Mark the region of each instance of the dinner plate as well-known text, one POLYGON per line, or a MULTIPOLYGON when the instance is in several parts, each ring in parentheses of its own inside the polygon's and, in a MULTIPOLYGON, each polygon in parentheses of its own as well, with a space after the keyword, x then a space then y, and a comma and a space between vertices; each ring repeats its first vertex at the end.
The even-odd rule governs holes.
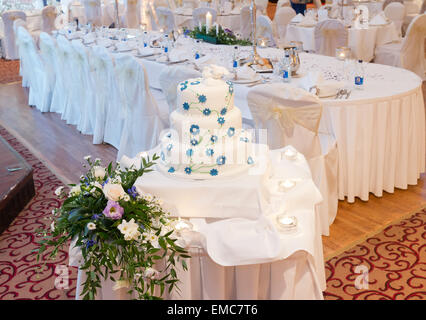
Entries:
POLYGON ((249 84, 257 82, 263 79, 262 78, 260 75, 258 75, 253 79, 239 79, 235 80, 231 77, 232 78, 228 78, 228 80, 234 83, 239 84, 249 84))

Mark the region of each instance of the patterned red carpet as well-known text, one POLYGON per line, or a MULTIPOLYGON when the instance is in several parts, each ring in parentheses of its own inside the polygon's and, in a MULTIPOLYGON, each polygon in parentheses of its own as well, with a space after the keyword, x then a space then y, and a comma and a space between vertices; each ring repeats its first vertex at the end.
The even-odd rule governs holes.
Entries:
MULTIPOLYGON (((324 294, 325 299, 426 299, 426 209, 407 219, 390 226, 375 236, 368 239, 359 245, 326 262, 327 282, 327 290, 324 294), (359 274, 368 272, 364 277, 359 274)), ((36 242, 35 230, 41 227, 49 228, 50 223, 47 219, 52 209, 60 206, 60 202, 55 198, 54 191, 62 183, 46 167, 6 130, 0 126, 0 135, 33 166, 36 195, 27 207, 0 237, 0 299, 73 299, 75 295, 76 273, 75 268, 69 268, 69 278, 68 289, 55 288, 55 281, 58 282, 59 266, 66 266, 68 262, 68 255, 66 251, 60 252, 56 261, 47 261, 46 265, 38 264, 30 251, 37 247, 36 242), (38 273, 40 265, 43 269, 38 273)))
POLYGON ((21 77, 19 75, 19 60, 8 60, 0 59, 0 84, 4 84, 21 81, 21 77))

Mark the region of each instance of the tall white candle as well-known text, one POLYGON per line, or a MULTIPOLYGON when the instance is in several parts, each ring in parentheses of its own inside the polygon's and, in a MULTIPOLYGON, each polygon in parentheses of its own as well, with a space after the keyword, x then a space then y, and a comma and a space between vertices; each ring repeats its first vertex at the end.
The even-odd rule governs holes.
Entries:
POLYGON ((218 36, 219 32, 219 24, 216 24, 216 36, 218 36))
POLYGON ((206 29, 207 31, 211 29, 210 28, 212 27, 212 16, 210 12, 207 12, 206 17, 206 29))

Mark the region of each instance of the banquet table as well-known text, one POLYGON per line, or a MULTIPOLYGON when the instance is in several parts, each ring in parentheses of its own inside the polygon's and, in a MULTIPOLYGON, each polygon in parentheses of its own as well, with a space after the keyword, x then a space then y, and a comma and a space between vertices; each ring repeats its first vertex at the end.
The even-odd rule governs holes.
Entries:
MULTIPOLYGON (((366 61, 370 61, 374 58, 374 54, 376 46, 398 41, 399 37, 397 31, 393 22, 387 23, 389 24, 378 26, 369 26, 368 28, 360 29, 352 27, 348 29, 348 44, 355 58, 366 61)), ((294 24, 288 24, 286 36, 287 41, 301 41, 303 44, 303 49, 306 51, 315 51, 315 27, 305 27, 294 24)))
MULTIPOLYGON (((348 99, 336 99, 332 97, 322 99, 324 110, 321 126, 330 126, 337 141, 339 157, 338 176, 338 191, 339 199, 354 202, 356 197, 368 202, 370 192, 380 198, 384 191, 393 193, 395 188, 405 189, 410 185, 416 185, 421 173, 425 171, 425 120, 422 81, 416 74, 403 69, 377 64, 365 63, 365 84, 363 90, 354 90, 352 83, 351 67, 333 57, 304 53, 300 53, 301 64, 297 77, 293 78, 291 84, 297 87, 310 72, 319 72, 327 82, 332 80, 351 90, 351 94, 348 99)), ((229 67, 232 47, 203 43, 201 46, 206 65, 212 63, 229 67)), ((159 76, 164 69, 171 65, 150 58, 136 58, 145 68, 148 74, 150 87, 161 96, 159 76)), ((244 119, 253 119, 247 103, 247 94, 251 87, 243 84, 234 84, 235 105, 239 107, 244 119)), ((192 39, 180 37, 174 50, 186 50, 189 61, 178 64, 194 68, 195 63, 191 55, 192 39)), ((271 48, 258 48, 260 55, 269 58, 274 62, 282 58, 282 50, 271 48)), ((265 82, 282 81, 271 74, 263 74, 265 82)), ((251 47, 240 47, 240 56, 249 55, 251 47)), ((199 71, 204 65, 196 64, 199 71)))
MULTIPOLYGON (((174 177, 162 172, 157 168, 141 177, 134 183, 139 194, 152 194, 163 201, 163 207, 170 212, 172 216, 188 220, 195 226, 180 235, 191 255, 188 265, 188 271, 179 270, 181 295, 175 292, 165 297, 169 299, 323 299, 322 293, 325 289, 325 274, 320 226, 315 205, 322 201, 322 197, 312 180, 310 170, 305 158, 298 152, 296 158, 289 159, 282 155, 289 148, 295 150, 291 146, 269 152, 266 148, 259 148, 265 157, 256 164, 256 173, 249 172, 229 178, 216 180, 193 180, 174 177), (298 220, 296 230, 288 231, 281 230, 276 223, 276 217, 281 209, 298 220), (277 182, 285 179, 292 179, 297 182, 295 187, 284 192, 277 189, 277 182), (240 208, 245 201, 247 206, 254 205, 249 215, 240 208), (271 163, 270 171, 259 170, 266 163, 271 163), (232 197, 223 195, 232 192, 232 197)), ((125 299, 132 298, 124 291, 112 291, 114 282, 109 279, 103 282, 98 299, 125 299)), ((81 252, 71 244, 70 251, 70 265, 77 266, 81 263, 81 252)), ((78 300, 86 275, 79 269, 76 297, 78 300)), ((141 159, 123 157, 119 163, 125 167, 135 164, 141 159)), ((159 150, 150 150, 149 155, 159 150)), ((161 271, 161 263, 156 267, 161 271)))

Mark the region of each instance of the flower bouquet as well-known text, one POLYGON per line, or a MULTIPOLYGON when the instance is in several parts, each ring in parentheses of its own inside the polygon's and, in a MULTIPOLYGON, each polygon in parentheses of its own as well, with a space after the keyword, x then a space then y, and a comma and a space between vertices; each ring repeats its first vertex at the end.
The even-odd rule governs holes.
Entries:
POLYGON ((72 185, 68 195, 62 186, 55 191, 58 197, 65 199, 61 208, 53 210, 51 230, 39 230, 43 238, 37 251, 37 260, 47 250, 51 250, 47 257, 54 258, 60 249, 72 240, 82 253, 82 263, 80 267, 87 275, 81 294, 84 299, 94 299, 103 279, 110 279, 115 282, 115 288, 129 288, 128 294, 136 293, 137 299, 154 299, 162 297, 166 288, 169 293, 177 286, 178 281, 176 267, 179 262, 184 270, 188 269, 185 260, 190 257, 185 249, 178 245, 181 240, 179 232, 174 229, 175 221, 171 220, 161 206, 161 201, 149 194, 139 193, 134 185, 137 178, 150 171, 158 157, 154 155, 151 162, 148 157, 142 159, 140 168, 120 168, 119 163, 110 163, 106 168, 102 167, 100 158, 92 161, 90 156, 84 157, 88 164, 83 166, 89 169, 87 174, 80 177, 80 184, 72 185), (162 269, 156 266, 163 265, 162 269))
POLYGON ((202 39, 207 42, 216 44, 227 45, 235 45, 248 46, 252 44, 251 41, 244 39, 240 39, 230 30, 226 28, 224 29, 220 26, 216 27, 218 28, 213 27, 207 30, 206 24, 202 26, 198 26, 191 30, 188 29, 184 30, 184 34, 188 36, 188 34, 191 38, 198 39, 202 39))

